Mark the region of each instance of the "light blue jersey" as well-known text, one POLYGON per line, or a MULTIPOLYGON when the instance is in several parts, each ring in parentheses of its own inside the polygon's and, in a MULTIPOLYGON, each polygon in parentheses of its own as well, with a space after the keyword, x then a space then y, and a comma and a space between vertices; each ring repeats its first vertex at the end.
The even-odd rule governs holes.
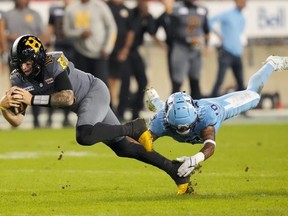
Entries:
POLYGON ((175 129, 170 126, 167 122, 165 109, 160 110, 153 118, 150 123, 150 131, 158 137, 165 136, 169 136, 177 141, 191 143, 191 144, 202 143, 201 134, 202 130, 209 126, 213 126, 216 134, 224 121, 237 115, 241 113, 256 107, 260 100, 260 93, 263 87, 267 81, 269 77, 274 70, 274 67, 269 63, 267 63, 250 78, 247 89, 243 91, 234 92, 224 95, 220 97, 212 98, 208 98, 197 100, 193 100, 197 113, 198 117, 196 124, 190 129, 189 133, 185 134, 181 134, 177 133, 175 129))

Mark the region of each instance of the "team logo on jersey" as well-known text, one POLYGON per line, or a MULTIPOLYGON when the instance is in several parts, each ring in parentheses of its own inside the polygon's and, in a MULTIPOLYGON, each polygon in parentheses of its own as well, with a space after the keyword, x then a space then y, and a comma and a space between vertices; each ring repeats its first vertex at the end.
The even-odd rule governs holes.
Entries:
POLYGON ((25 22, 28 23, 32 23, 34 21, 34 17, 33 14, 30 13, 28 14, 24 17, 25 22))
POLYGON ((90 21, 91 19, 90 12, 86 11, 78 11, 77 13, 76 11, 75 26, 78 30, 79 29, 83 28, 86 29, 90 27, 91 25, 90 21))
POLYGON ((69 63, 67 59, 65 57, 63 53, 62 53, 58 59, 57 60, 58 64, 59 63, 63 70, 65 70, 67 67, 69 63))
POLYGON ((48 84, 54 83, 54 79, 52 77, 47 79, 44 81, 48 84))
POLYGON ((41 46, 41 43, 34 38, 33 37, 29 37, 25 44, 26 45, 31 47, 35 52, 36 53, 38 53, 41 46))
POLYGON ((27 86, 29 87, 25 87, 24 89, 30 92, 36 89, 32 86, 27 86))

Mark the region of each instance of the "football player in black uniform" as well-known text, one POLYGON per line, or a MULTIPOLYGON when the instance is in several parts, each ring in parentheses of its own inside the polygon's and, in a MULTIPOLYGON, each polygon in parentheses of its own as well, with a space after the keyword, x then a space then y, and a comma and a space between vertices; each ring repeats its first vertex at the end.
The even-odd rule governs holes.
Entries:
POLYGON ((11 73, 12 88, 6 92, 0 101, 0 106, 4 117, 12 126, 17 127, 22 123, 25 115, 25 110, 20 108, 21 104, 36 106, 57 107, 70 110, 76 113, 78 117, 76 125, 76 139, 79 144, 89 146, 99 142, 103 142, 108 146, 119 156, 133 158, 157 167, 165 171, 174 180, 178 187, 178 194, 183 194, 189 191, 190 176, 184 178, 177 175, 177 171, 181 163, 174 163, 156 152, 152 150, 152 139, 150 133, 147 129, 144 119, 137 119, 128 123, 121 125, 109 106, 110 102, 110 96, 109 91, 104 82, 90 74, 76 69, 73 64, 64 56, 63 52, 46 52, 41 41, 36 37, 32 35, 24 35, 16 39, 11 50, 11 63, 16 69, 11 73), (143 146, 135 144, 134 141, 130 141, 126 136, 128 136, 140 142, 143 146), (12 110, 18 110, 16 114, 11 111, 12 110))

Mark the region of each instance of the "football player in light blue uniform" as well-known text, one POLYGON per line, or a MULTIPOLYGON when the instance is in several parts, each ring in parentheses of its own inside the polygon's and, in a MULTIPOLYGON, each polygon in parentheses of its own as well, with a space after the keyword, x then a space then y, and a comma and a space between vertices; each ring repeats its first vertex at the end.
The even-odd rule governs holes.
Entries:
POLYGON ((267 58, 266 62, 249 80, 247 89, 242 91, 234 92, 215 98, 208 98, 197 100, 193 100, 190 95, 184 92, 178 92, 170 95, 160 110, 154 107, 149 109, 158 111, 150 123, 150 131, 154 141, 158 138, 164 136, 169 136, 179 142, 185 142, 193 144, 199 143, 204 145, 202 149, 194 156, 184 156, 176 159, 179 161, 184 163, 178 168, 178 176, 183 177, 188 176, 195 168, 197 164, 209 158, 214 152, 216 145, 215 136, 224 121, 246 111, 256 107, 260 100, 260 94, 262 89, 272 73, 275 71, 288 70, 288 57, 271 56, 267 58))

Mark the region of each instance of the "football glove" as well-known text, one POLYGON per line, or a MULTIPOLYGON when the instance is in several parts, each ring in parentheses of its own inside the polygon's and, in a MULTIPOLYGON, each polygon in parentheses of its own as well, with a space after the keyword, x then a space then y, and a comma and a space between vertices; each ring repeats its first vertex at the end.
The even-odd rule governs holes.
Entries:
POLYGON ((183 156, 179 158, 177 158, 175 159, 179 162, 182 162, 182 164, 178 169, 178 173, 176 174, 180 177, 186 177, 191 174, 191 173, 201 161, 204 161, 205 157, 203 153, 201 152, 200 152, 193 156, 183 156))

